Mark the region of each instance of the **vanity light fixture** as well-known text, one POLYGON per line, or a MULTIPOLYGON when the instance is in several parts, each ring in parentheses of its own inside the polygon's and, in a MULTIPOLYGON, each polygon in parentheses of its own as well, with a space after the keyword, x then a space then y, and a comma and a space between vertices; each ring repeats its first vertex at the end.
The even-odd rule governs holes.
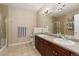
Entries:
POLYGON ((65 4, 63 3, 58 3, 57 5, 57 9, 59 12, 62 11, 65 6, 65 4))
POLYGON ((46 16, 48 13, 48 8, 47 8, 43 11, 42 15, 46 16))
MULTIPOLYGON (((63 3, 58 3, 56 4, 57 6, 56 10, 59 12, 61 12, 66 5, 63 3)), ((44 16, 48 15, 49 11, 50 12, 49 8, 47 8, 43 10, 42 15, 44 16)))

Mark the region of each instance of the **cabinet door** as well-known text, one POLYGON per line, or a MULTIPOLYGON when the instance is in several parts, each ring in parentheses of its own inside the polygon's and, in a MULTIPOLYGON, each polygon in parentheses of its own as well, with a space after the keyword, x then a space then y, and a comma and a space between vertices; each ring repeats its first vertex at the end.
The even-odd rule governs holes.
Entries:
POLYGON ((44 42, 43 41, 44 47, 44 55, 47 56, 54 56, 58 54, 54 51, 55 50, 51 48, 53 47, 49 46, 51 45, 50 42, 49 42, 45 40, 43 40, 44 42))
POLYGON ((45 53, 44 46, 43 42, 44 42, 40 37, 39 39, 39 48, 41 55, 45 56, 45 54, 44 51, 45 53))
POLYGON ((37 49, 37 44, 38 40, 37 42, 37 37, 35 35, 35 46, 37 49))
POLYGON ((71 52, 70 51, 70 55, 73 56, 79 56, 78 54, 71 52))
POLYGON ((47 44, 49 48, 49 55, 52 56, 57 56, 59 54, 56 52, 55 45, 51 44, 53 43, 48 42, 48 44, 47 44))
POLYGON ((51 51, 49 45, 48 47, 48 42, 44 41, 43 42, 44 48, 43 46, 44 50, 44 55, 47 56, 51 56, 51 51))
POLYGON ((35 45, 36 49, 40 52, 40 47, 39 49, 40 45, 39 39, 36 35, 35 38, 35 45))
POLYGON ((44 46, 42 38, 36 36, 35 39, 35 45, 37 49, 40 53, 40 54, 44 56, 45 55, 44 50, 44 46))
POLYGON ((58 53, 53 49, 51 47, 47 46, 48 48, 46 50, 46 55, 49 56, 57 56, 58 53))

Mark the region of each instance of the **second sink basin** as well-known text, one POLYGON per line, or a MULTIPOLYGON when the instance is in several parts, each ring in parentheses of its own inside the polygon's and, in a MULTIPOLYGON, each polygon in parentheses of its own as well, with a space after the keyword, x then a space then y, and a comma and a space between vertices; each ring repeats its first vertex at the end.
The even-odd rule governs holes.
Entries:
POLYGON ((56 38, 55 40, 54 38, 54 41, 60 44, 65 45, 72 45, 76 43, 74 42, 73 41, 60 38, 56 38))

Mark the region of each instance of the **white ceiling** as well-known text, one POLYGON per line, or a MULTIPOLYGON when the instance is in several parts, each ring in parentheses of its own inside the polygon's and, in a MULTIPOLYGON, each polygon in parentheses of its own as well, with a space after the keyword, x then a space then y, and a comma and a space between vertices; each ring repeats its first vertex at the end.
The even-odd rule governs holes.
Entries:
POLYGON ((57 3, 48 3, 50 4, 45 4, 42 10, 42 11, 46 9, 47 7, 49 11, 47 12, 49 12, 48 15, 55 16, 56 17, 57 16, 61 16, 66 14, 75 12, 75 11, 79 10, 79 3, 65 3, 65 8, 64 6, 61 12, 60 13, 57 9, 57 6, 58 8, 57 3))
POLYGON ((79 3, 65 3, 65 6, 61 12, 60 12, 56 9, 57 7, 57 3, 7 3, 3 5, 14 6, 23 8, 27 8, 33 10, 37 12, 39 9, 44 9, 42 11, 47 8, 49 9, 49 15, 54 16, 60 16, 68 13, 73 12, 79 9, 79 3))
POLYGON ((43 5, 43 3, 4 3, 4 5, 13 6, 17 7, 26 8, 33 10, 37 12, 43 5))
POLYGON ((50 7, 49 14, 49 15, 56 16, 61 16, 67 14, 72 13, 78 10, 79 10, 79 4, 77 3, 67 3, 66 2, 65 7, 64 6, 61 12, 60 12, 56 9, 57 5, 58 4, 53 4, 51 9, 50 7))

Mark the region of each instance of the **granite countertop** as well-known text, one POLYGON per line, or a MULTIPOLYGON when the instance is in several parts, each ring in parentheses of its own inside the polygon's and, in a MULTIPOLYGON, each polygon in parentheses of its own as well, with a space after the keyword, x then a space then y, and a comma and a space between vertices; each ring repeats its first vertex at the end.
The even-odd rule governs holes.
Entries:
POLYGON ((42 34, 39 34, 35 35, 45 39, 46 40, 50 42, 58 45, 66 49, 75 53, 79 55, 79 42, 74 41, 74 44, 73 45, 69 45, 61 44, 55 41, 56 38, 58 38, 53 36, 42 34))

